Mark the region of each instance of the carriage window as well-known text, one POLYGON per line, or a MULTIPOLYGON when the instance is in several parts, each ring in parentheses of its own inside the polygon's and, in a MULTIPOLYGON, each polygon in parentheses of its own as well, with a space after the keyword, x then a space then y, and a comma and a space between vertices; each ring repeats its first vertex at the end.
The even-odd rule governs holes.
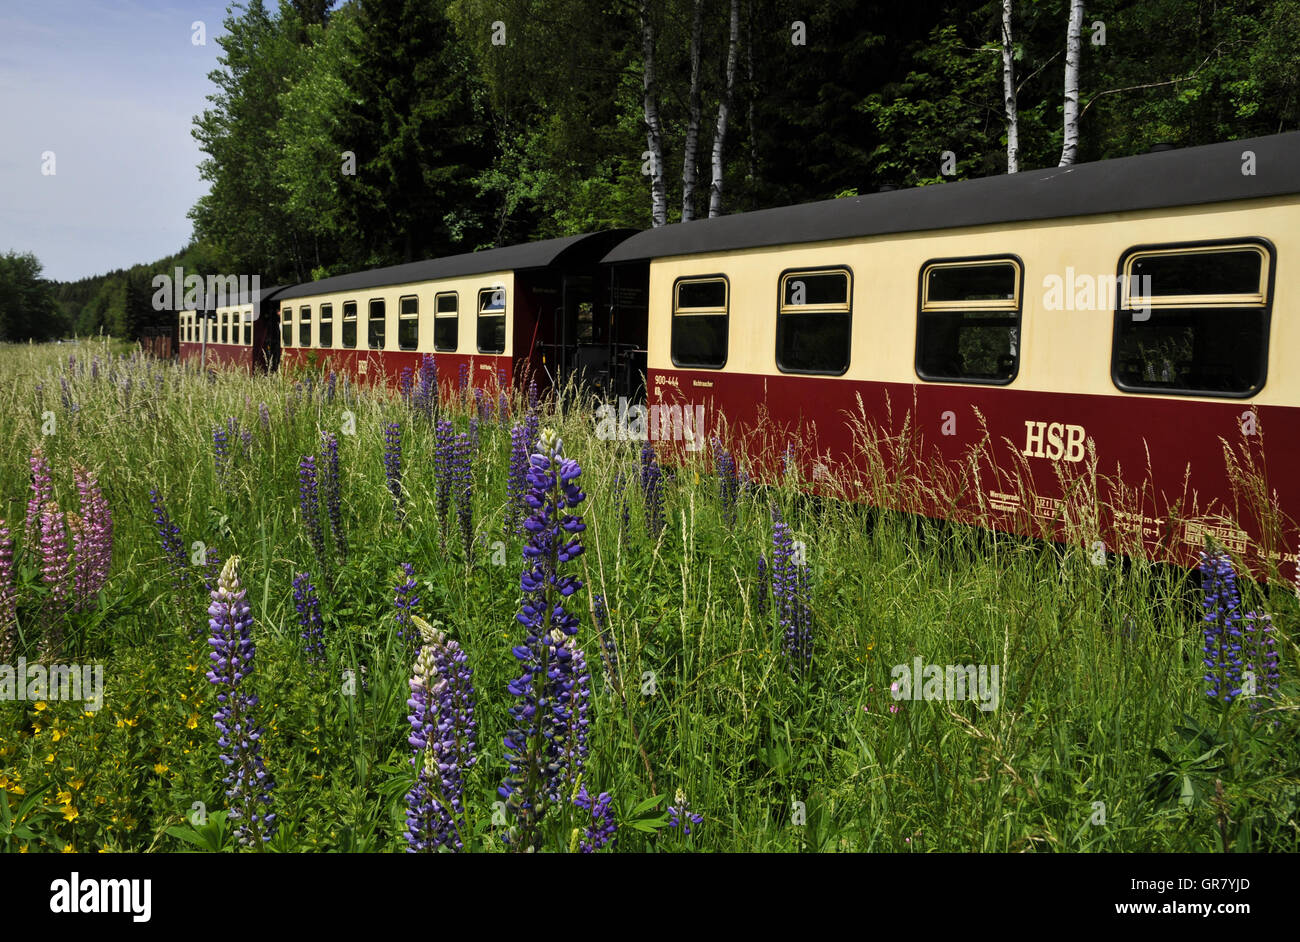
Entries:
POLYGON ((419 323, 418 298, 414 296, 400 298, 399 305, 398 344, 400 350, 415 350, 418 345, 419 323))
POLYGON ((322 304, 320 308, 320 317, 318 330, 319 336, 319 346, 326 348, 332 347, 333 343, 332 332, 332 304, 322 304))
POLYGON ((282 337, 281 341, 283 347, 288 347, 292 346, 292 309, 286 306, 281 313, 281 327, 282 337))
POLYGON ((1206 395, 1239 398, 1256 394, 1265 382, 1270 315, 1269 276, 1274 260, 1271 245, 1255 242, 1134 250, 1124 255, 1112 350, 1112 379, 1124 391, 1206 395))
POLYGON ((786 272, 781 278, 777 328, 776 363, 783 372, 840 375, 847 371, 850 355, 851 317, 851 276, 847 269, 786 272))
POLYGON ((310 306, 304 306, 299 308, 299 346, 308 347, 312 346, 311 331, 311 310, 310 306))
POLYGON ((385 303, 383 299, 372 299, 369 304, 367 343, 370 349, 383 349, 385 344, 385 303))
POLYGON ((993 384, 1009 384, 1018 373, 1021 317, 1021 268, 1017 259, 980 260, 928 264, 922 269, 915 369, 922 380, 993 384))
POLYGON ((501 287, 480 290, 478 296, 478 317, 477 340, 479 353, 502 354, 505 350, 505 290, 501 287))
POLYGON ((445 292, 436 294, 435 301, 434 346, 437 352, 454 352, 458 347, 458 296, 456 292, 445 292))
POLYGON ((244 312, 243 344, 250 347, 252 343, 252 335, 253 313, 252 309, 244 312))
POLYGON ((681 367, 721 368, 727 360, 728 348, 728 324, 729 283, 725 277, 713 276, 706 278, 680 279, 675 283, 671 343, 671 357, 674 364, 681 367))
POLYGON ((356 347, 357 341, 357 302, 350 301, 343 304, 342 313, 343 318, 341 334, 341 341, 344 348, 352 349, 356 347))
POLYGON ((230 321, 232 317, 231 312, 224 312, 219 315, 220 319, 220 342, 226 344, 230 342, 230 321))

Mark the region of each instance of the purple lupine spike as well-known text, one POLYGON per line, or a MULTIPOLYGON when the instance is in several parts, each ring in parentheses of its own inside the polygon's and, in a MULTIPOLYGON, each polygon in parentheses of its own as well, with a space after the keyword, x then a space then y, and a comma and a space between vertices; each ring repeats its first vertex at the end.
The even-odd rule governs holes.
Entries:
POLYGON ((724 525, 730 529, 736 525, 739 481, 735 459, 730 453, 719 449, 716 459, 716 472, 718 480, 719 495, 724 525))
POLYGON ((322 453, 320 465, 326 507, 333 540, 341 561, 346 562, 348 553, 346 537, 344 530, 341 503, 341 477, 338 438, 332 433, 322 432, 322 453))
POLYGON ((331 370, 328 374, 326 389, 326 397, 328 402, 332 403, 335 399, 337 382, 337 376, 335 371, 331 370))
POLYGON ((472 559, 473 523, 472 509, 473 497, 473 482, 471 456, 474 446, 469 435, 461 433, 456 440, 453 456, 453 483, 458 521, 460 525, 467 560, 472 559))
POLYGON ((443 848, 455 852, 463 849, 463 835, 467 832, 463 802, 465 775, 474 764, 477 730, 472 670, 460 645, 418 617, 412 616, 422 641, 409 685, 412 694, 408 700, 411 735, 407 738, 414 752, 410 763, 417 769, 416 781, 407 795, 407 852, 433 852, 443 848))
POLYGON ((471 454, 477 454, 479 450, 480 438, 480 420, 477 414, 470 417, 468 428, 468 438, 471 454))
POLYGON ((470 381, 470 372, 468 363, 462 362, 459 366, 459 377, 458 390, 463 396, 469 387, 470 381))
POLYGON ((5 520, 0 517, 0 662, 8 662, 17 649, 17 599, 15 586, 13 552, 13 542, 5 520))
POLYGON ((497 416, 498 420, 498 424, 502 427, 506 426, 509 416, 509 396, 503 388, 498 394, 497 416))
POLYGON ((274 783, 265 769, 259 744, 264 730, 254 725, 253 716, 259 699, 247 691, 247 681, 254 671, 255 647, 252 637, 253 617, 238 578, 239 556, 233 556, 225 563, 211 596, 212 602, 208 609, 212 668, 205 676, 218 690, 216 697, 219 707, 213 718, 219 733, 220 760, 228 768, 224 780, 230 805, 230 819, 237 824, 237 834, 241 844, 260 847, 272 838, 276 829, 276 815, 269 810, 274 783))
POLYGON ((324 536, 320 505, 318 476, 315 457, 308 455, 301 458, 299 464, 300 492, 300 508, 304 526, 319 564, 324 566, 326 562, 324 536))
POLYGON ((229 441, 227 431, 219 426, 214 426, 212 432, 214 455, 214 464, 219 484, 224 487, 229 467, 229 441))
POLYGON ((783 652, 787 665, 796 676, 803 676, 811 668, 813 623, 809 601, 810 591, 807 563, 797 556, 789 527, 780 517, 780 513, 773 508, 774 525, 773 536, 773 552, 771 569, 773 606, 783 638, 783 652))
POLYGON ((512 839, 521 849, 531 846, 539 822, 575 774, 573 762, 580 761, 585 747, 585 665, 574 640, 579 621, 563 605, 583 584, 577 577, 560 571, 584 551, 578 535, 586 529, 580 515, 571 512, 587 498, 576 483, 583 470, 575 460, 564 457, 561 438, 549 429, 539 435, 539 451, 531 455, 527 502, 532 511, 524 525, 528 535, 524 548, 525 567, 520 582, 524 598, 517 619, 525 629, 524 643, 512 649, 523 670, 506 688, 516 700, 509 709, 510 729, 504 738, 508 764, 507 776, 498 791, 517 818, 519 829, 512 839))
POLYGON ((65 520, 56 503, 51 500, 45 504, 40 517, 42 572, 44 581, 51 588, 51 596, 56 605, 62 605, 70 599, 72 590, 69 552, 65 527, 65 520))
POLYGON ((527 477, 529 464, 527 445, 527 431, 523 426, 516 424, 511 428, 511 453, 507 483, 507 503, 505 521, 506 532, 522 533, 522 523, 525 511, 525 502, 528 489, 527 477))
POLYGON ((594 800, 588 793, 584 783, 573 800, 573 805, 588 812, 592 822, 584 827, 584 838, 580 845, 581 852, 585 854, 594 853, 611 844, 616 835, 617 825, 611 809, 612 797, 607 792, 601 792, 594 800))
POLYGON ((438 422, 436 429, 435 446, 436 503, 441 532, 445 535, 447 528, 453 484, 453 468, 455 444, 455 435, 451 421, 442 420, 438 422))
POLYGON ((665 527, 662 482, 662 472, 657 460, 654 446, 650 441, 646 441, 642 449, 641 484, 644 498, 645 520, 648 534, 652 540, 657 540, 665 527))
POLYGON ((691 834, 691 825, 699 825, 703 820, 703 816, 691 812, 688 800, 683 789, 678 788, 675 795, 675 804, 668 807, 669 818, 668 827, 674 829, 681 828, 684 836, 691 834))
POLYGON ((432 421, 437 409, 439 399, 436 360, 432 354, 423 354, 418 373, 418 384, 415 398, 416 410, 422 414, 426 420, 432 421))
POLYGON ((186 580, 186 555, 179 528, 173 523, 157 490, 151 490, 149 496, 153 511, 156 527, 162 547, 164 556, 171 568, 177 585, 182 585, 186 580))
POLYGON ((399 381, 399 391, 402 401, 409 407, 414 404, 415 372, 413 368, 409 366, 405 366, 400 370, 399 381))
POLYGON ((401 428, 400 423, 389 423, 385 428, 385 439, 384 466, 388 488, 393 500, 395 514, 399 525, 404 519, 402 484, 402 467, 401 428))
POLYGON ((31 471, 31 495, 27 508, 25 541, 28 546, 33 545, 33 541, 40 528, 41 518, 45 505, 53 499, 53 486, 50 468, 41 448, 39 446, 33 449, 29 462, 31 471))
POLYGON ((417 640, 416 633, 411 626, 411 617, 420 601, 416 594, 417 584, 412 563, 400 563, 402 574, 394 589, 394 607, 399 638, 411 641, 412 645, 417 640))
POLYGON ((293 596, 301 630, 300 636, 304 644, 304 651, 310 664, 317 665, 325 660, 325 650, 323 640, 323 626, 317 592, 308 572, 303 572, 296 575, 293 581, 293 596))
POLYGON ((270 417, 268 405, 264 401, 259 403, 259 418, 262 426, 265 432, 270 432, 270 417))
POLYGON ((1252 712, 1256 712, 1267 703, 1271 702, 1279 686, 1279 656, 1276 646, 1276 637, 1271 615, 1264 612, 1250 611, 1243 618, 1243 678, 1249 675, 1253 690, 1246 691, 1252 712))
POLYGON ((483 387, 474 387, 474 401, 475 417, 480 420, 484 420, 484 412, 486 395, 483 387))
POLYGON ((1235 572, 1230 559, 1226 553, 1207 554, 1202 552, 1200 556, 1204 617, 1204 664, 1207 670, 1204 679, 1208 685, 1207 697, 1227 704, 1241 694, 1241 601, 1235 572))

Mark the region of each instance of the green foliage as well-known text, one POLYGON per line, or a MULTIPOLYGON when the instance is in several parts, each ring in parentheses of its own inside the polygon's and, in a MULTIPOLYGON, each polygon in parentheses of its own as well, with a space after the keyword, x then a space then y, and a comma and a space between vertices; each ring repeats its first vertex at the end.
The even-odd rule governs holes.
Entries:
POLYGON ((59 336, 66 328, 56 305, 53 284, 40 276, 44 268, 33 253, 21 254, 11 251, 0 256, 0 341, 48 340, 59 336))

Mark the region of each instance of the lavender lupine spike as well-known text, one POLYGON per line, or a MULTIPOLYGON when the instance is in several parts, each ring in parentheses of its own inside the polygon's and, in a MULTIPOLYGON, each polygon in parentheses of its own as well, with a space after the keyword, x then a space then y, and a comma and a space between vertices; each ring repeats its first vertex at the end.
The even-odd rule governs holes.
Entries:
POLYGON ((17 649, 17 614, 13 556, 13 543, 5 519, 0 519, 0 662, 8 662, 17 649))
POLYGON ((645 517, 647 531, 652 540, 657 540, 664 529, 665 524, 663 502, 662 475, 653 444, 648 440, 642 447, 641 485, 644 497, 645 517))
POLYGON ((456 439, 453 455, 453 485, 455 494, 457 515, 460 527, 467 560, 472 559, 473 523, 472 511, 473 493, 473 483, 471 459, 472 444, 469 436, 462 432, 456 439))
POLYGON ((238 578, 239 556, 232 556, 226 563, 211 594, 212 602, 208 609, 212 668, 206 676, 218 689, 216 697, 219 707, 213 718, 219 732, 220 759, 227 768, 226 795, 230 802, 230 819, 236 823, 240 843, 259 847, 274 836, 277 816, 269 810, 274 783, 264 768, 260 745, 263 730, 254 724, 253 715, 259 699, 247 691, 246 682, 254 670, 255 646, 251 636, 253 617, 238 578))
POLYGON ((584 827, 584 838, 579 848, 584 855, 594 853, 611 844, 617 832, 617 826, 612 810, 612 797, 607 792, 601 792, 594 800, 588 793, 584 783, 572 801, 575 806, 589 812, 592 822, 584 827))
POLYGON ((344 531, 341 504, 341 477, 338 440, 334 433, 323 433, 321 464, 322 484, 327 512, 334 543, 341 561, 346 562, 348 553, 346 535, 344 531))
POLYGON ((65 518, 54 501, 45 503, 40 519, 40 539, 43 579, 50 588, 52 601, 60 608, 67 603, 72 594, 71 563, 65 527, 65 518))
POLYGON ((530 847, 538 822, 571 779, 566 759, 580 753, 579 739, 583 737, 580 680, 585 671, 570 642, 578 629, 578 620, 564 608, 564 601, 582 587, 577 577, 561 573, 561 568, 584 551, 578 535, 586 528, 580 515, 569 513, 587 498, 576 483, 582 472, 576 460, 564 458, 561 438, 550 428, 539 435, 539 451, 531 456, 527 502, 532 511, 524 525, 529 536, 524 547, 525 568, 520 580, 524 599, 517 620, 525 627, 525 642, 512 650, 524 670, 507 688, 516 701, 509 709, 511 727, 504 739, 509 768, 499 792, 519 820, 519 847, 530 847))
POLYGON ((74 478, 78 492, 80 513, 74 533, 76 568, 74 583, 77 609, 85 608, 89 602, 106 584, 111 565, 113 531, 111 513, 93 472, 74 463, 74 478))
POLYGON ((438 400, 437 368, 435 358, 430 354, 424 354, 418 372, 418 381, 415 402, 416 409, 428 420, 432 420, 437 410, 438 400))
POLYGON ((1250 689, 1243 689, 1248 698, 1252 712, 1257 711, 1267 702, 1271 701, 1279 686, 1279 656, 1276 647, 1276 636, 1271 614, 1251 610, 1243 616, 1243 642, 1244 667, 1243 678, 1250 677, 1250 689))
POLYGON ((411 627, 411 616, 421 600, 416 594, 417 584, 412 563, 400 563, 402 576, 394 589, 394 607, 399 638, 411 640, 412 645, 416 639, 416 634, 411 627))
POLYGON ((774 508, 772 575, 773 605, 783 640, 783 652, 787 665, 796 676, 805 675, 811 665, 812 649, 812 615, 808 600, 810 592, 806 562, 798 557, 789 528, 774 508))
POLYGON ((308 662, 314 665, 321 663, 325 657, 325 650, 323 640, 323 626, 316 588, 310 580, 310 573, 304 572, 296 575, 293 581, 293 596, 301 630, 300 634, 308 662))
POLYGON ((455 435, 451 421, 438 421, 436 430, 435 447, 436 506, 440 524, 441 532, 445 535, 447 529, 451 498, 454 485, 453 480, 453 473, 455 442, 455 435))
POLYGON ((414 405, 415 373, 413 367, 406 366, 401 369, 399 377, 399 391, 402 401, 409 407, 414 405))
POLYGON ((45 505, 53 499, 53 486, 50 468, 41 448, 39 446, 33 449, 29 462, 31 471, 31 496, 28 502, 26 524, 25 540, 27 545, 32 545, 41 523, 41 518, 45 505))
POLYGON ((214 453, 214 464, 219 484, 224 487, 229 469, 229 437, 227 431, 219 426, 214 426, 212 430, 214 453))
POLYGON ((459 377, 458 390, 463 397, 468 391, 470 380, 469 364, 462 362, 459 367, 459 377))
POLYGON ((719 496, 724 524, 729 528, 735 527, 737 518, 737 505, 739 489, 739 478, 734 457, 726 451, 720 451, 716 459, 716 471, 718 479, 719 496))
POLYGON ((497 417, 499 426, 505 427, 509 416, 509 396, 503 388, 498 394, 497 417))
POLYGON ((529 463, 529 454, 527 450, 527 432, 523 426, 516 424, 510 430, 511 445, 510 460, 507 484, 507 503, 505 521, 506 532, 521 532, 528 486, 527 478, 529 463))
POLYGON ((322 567, 326 564, 324 532, 321 516, 317 468, 314 456, 307 455, 301 458, 299 464, 300 492, 300 508, 303 518, 304 525, 318 562, 322 567))
POLYGON ((677 788, 675 796, 675 804, 668 807, 669 816, 668 827, 674 829, 681 828, 684 836, 691 834, 691 825, 699 825, 703 820, 703 816, 691 812, 688 800, 683 789, 677 788))
POLYGON ((407 839, 409 852, 432 852, 444 848, 460 852, 466 827, 463 803, 465 773, 474 765, 477 729, 472 672, 466 655, 456 640, 450 639, 416 615, 411 619, 420 632, 422 645, 415 661, 408 702, 411 733, 408 740, 414 751, 410 764, 417 769, 417 779, 407 795, 407 839))
POLYGON ((1224 553, 1207 554, 1202 551, 1200 555, 1204 616, 1204 664, 1207 670, 1204 679, 1208 685, 1207 696, 1213 700, 1230 704, 1241 692, 1241 603, 1237 580, 1230 558, 1224 553))
POLYGON ((331 370, 328 375, 326 387, 326 397, 328 402, 332 403, 335 399, 337 382, 337 376, 335 371, 331 370))
POLYGON ((402 493, 401 434, 400 423, 391 423, 385 426, 385 441, 384 464, 388 488, 393 500, 395 515, 400 524, 404 518, 403 501, 402 493))

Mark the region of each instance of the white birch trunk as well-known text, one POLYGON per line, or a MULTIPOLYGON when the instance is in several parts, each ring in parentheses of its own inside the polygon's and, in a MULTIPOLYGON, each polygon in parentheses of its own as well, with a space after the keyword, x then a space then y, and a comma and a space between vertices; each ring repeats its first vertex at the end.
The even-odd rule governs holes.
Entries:
POLYGON ((684 147, 682 207, 682 222, 694 220, 694 200, 697 177, 697 158, 701 113, 700 70, 700 47, 703 0, 694 0, 690 52, 690 66, 691 70, 689 104, 689 118, 684 147))
POLYGON ((718 116, 712 152, 712 182, 710 193, 709 218, 721 215, 722 209, 723 174, 723 153, 730 107, 733 95, 739 43, 739 0, 731 0, 728 50, 725 87, 719 103, 718 116))
POLYGON ((1007 126, 1007 174, 1018 173, 1019 165, 1018 123, 1017 97, 1015 82, 1011 16, 1013 0, 1002 0, 1002 52, 1004 103, 1007 126))
POLYGON ((1060 167, 1074 164, 1077 158, 1079 129, 1079 80, 1081 49, 1081 29, 1084 10, 1083 0, 1071 0, 1069 23, 1068 27, 1064 90, 1064 139, 1060 167))
POLYGON ((650 17, 649 0, 642 0, 639 6, 642 32, 643 70, 643 107, 651 165, 652 226, 657 228, 667 224, 666 190, 663 175, 664 169, 661 125, 658 111, 656 77, 654 60, 655 32, 650 17))

